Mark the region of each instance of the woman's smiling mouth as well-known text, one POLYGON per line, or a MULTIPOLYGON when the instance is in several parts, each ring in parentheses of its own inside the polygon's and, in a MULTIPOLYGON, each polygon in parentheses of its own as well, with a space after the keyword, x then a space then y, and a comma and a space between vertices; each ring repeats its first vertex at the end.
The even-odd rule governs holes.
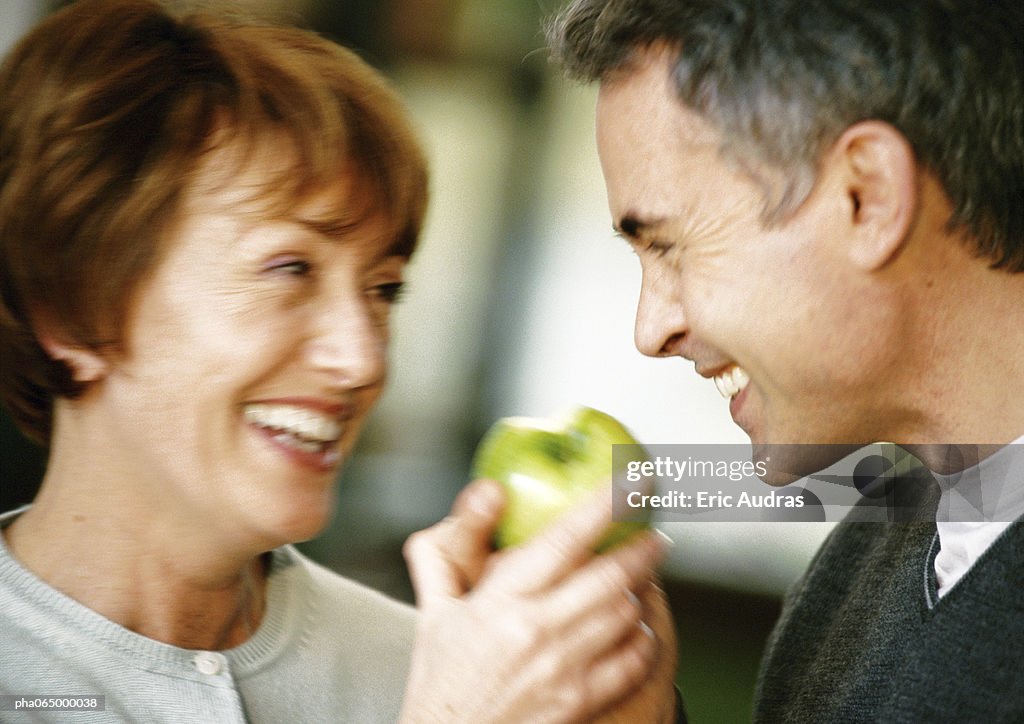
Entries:
POLYGON ((341 460, 339 443, 345 429, 346 415, 340 409, 336 415, 307 405, 261 402, 244 405, 244 416, 246 423, 258 430, 296 462, 319 471, 332 470, 341 460))

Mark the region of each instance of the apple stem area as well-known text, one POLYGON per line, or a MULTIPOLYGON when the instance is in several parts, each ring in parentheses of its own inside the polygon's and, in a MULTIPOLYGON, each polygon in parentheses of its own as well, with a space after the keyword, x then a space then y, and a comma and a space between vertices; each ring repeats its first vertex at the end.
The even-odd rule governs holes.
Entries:
POLYGON ((545 453, 553 459, 563 464, 571 461, 580 455, 580 451, 585 443, 583 436, 579 434, 572 434, 558 438, 551 438, 545 441, 546 447, 545 453))

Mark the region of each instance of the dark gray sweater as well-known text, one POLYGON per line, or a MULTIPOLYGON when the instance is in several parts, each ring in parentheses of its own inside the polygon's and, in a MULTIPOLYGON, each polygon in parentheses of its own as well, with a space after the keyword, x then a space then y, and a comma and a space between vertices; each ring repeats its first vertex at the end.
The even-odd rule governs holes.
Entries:
POLYGON ((768 644, 759 679, 754 720, 764 722, 1024 722, 1024 523, 1013 523, 941 600, 937 598, 933 562, 938 544, 934 523, 840 523, 814 559, 806 575, 788 595, 783 613, 768 644))

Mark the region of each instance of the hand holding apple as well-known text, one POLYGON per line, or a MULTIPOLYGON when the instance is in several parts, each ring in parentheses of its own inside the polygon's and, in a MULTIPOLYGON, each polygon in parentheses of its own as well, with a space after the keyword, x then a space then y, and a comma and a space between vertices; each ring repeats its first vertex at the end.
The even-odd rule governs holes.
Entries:
POLYGON ((453 722, 590 721, 604 713, 613 721, 657 721, 674 703, 670 671, 664 689, 662 672, 671 665, 665 654, 674 654, 671 622, 653 602, 653 571, 664 556, 665 541, 649 532, 639 534, 601 556, 592 554, 611 517, 611 499, 602 493, 589 496, 528 543, 495 553, 490 542, 503 509, 504 493, 496 482, 480 478, 459 494, 450 514, 434 526, 411 536, 404 548, 420 614, 401 723, 453 722))
MULTIPOLYGON (((630 457, 647 456, 639 444, 620 422, 609 415, 589 407, 579 407, 570 415, 560 420, 514 417, 500 419, 492 426, 478 447, 473 466, 474 477, 494 479, 505 488, 507 501, 504 514, 496 532, 496 544, 501 548, 519 544, 533 537, 561 514, 599 487, 609 484, 613 476, 613 445, 631 445, 630 457)), ((604 551, 648 526, 647 519, 613 522, 597 547, 597 551, 604 551)))

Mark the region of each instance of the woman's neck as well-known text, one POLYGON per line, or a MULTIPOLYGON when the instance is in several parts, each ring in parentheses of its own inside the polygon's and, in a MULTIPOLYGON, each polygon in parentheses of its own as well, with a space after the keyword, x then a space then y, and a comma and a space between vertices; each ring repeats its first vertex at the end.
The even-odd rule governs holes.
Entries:
POLYGON ((13 556, 46 583, 112 621, 146 637, 184 648, 214 650, 235 647, 252 636, 264 614, 267 573, 266 557, 255 551, 232 551, 218 542, 218 531, 191 530, 186 522, 177 526, 168 514, 78 485, 65 486, 54 472, 49 472, 34 503, 2 532, 13 556))

